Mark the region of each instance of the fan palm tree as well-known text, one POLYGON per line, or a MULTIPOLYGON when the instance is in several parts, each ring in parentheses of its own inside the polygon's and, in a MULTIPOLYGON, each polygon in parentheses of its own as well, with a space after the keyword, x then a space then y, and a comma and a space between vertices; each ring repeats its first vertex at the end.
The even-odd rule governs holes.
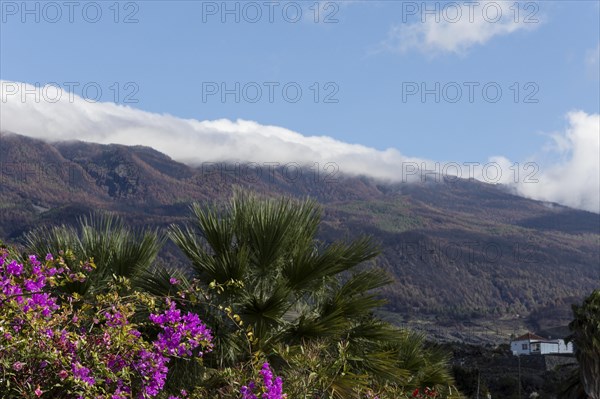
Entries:
MULTIPOLYGON (((337 353, 341 361, 335 364, 339 369, 328 385, 329 397, 349 398, 356 388, 373 380, 404 385, 413 378, 411 369, 402 367, 401 350, 397 343, 406 340, 406 333, 375 318, 372 312, 383 303, 372 291, 390 282, 388 277, 379 269, 365 267, 364 263, 375 258, 379 251, 369 238, 364 237, 348 242, 335 242, 327 245, 316 239, 321 213, 316 203, 309 199, 297 202, 288 198, 264 199, 245 191, 236 191, 230 202, 218 210, 193 204, 191 225, 171 227, 169 235, 189 259, 195 276, 206 285, 216 284, 223 289, 215 301, 231 305, 245 326, 250 326, 255 339, 249 348, 241 342, 215 345, 230 349, 230 353, 217 355, 220 364, 233 364, 257 352, 272 356, 270 361, 286 363, 277 348, 301 345, 306 342, 327 342, 329 354, 337 353)), ((418 378, 437 383, 451 382, 451 378, 433 366, 444 362, 431 362, 429 371, 418 378)), ((216 338, 232 340, 232 329, 215 317, 212 321, 216 338)), ((413 342, 422 350, 422 340, 413 342)))
POLYGON ((207 284, 214 282, 225 287, 219 300, 232 303, 245 323, 251 325, 261 347, 265 348, 283 338, 298 339, 309 336, 333 335, 347 330, 349 319, 377 306, 381 301, 365 293, 388 282, 380 271, 370 270, 348 276, 344 282, 340 279, 342 273, 356 270, 360 264, 375 257, 378 252, 369 239, 362 238, 348 244, 336 243, 326 246, 315 239, 320 218, 320 212, 315 202, 308 200, 298 203, 286 198, 261 200, 255 195, 237 190, 231 201, 222 213, 214 209, 204 209, 198 203, 192 206, 193 215, 192 226, 172 226, 170 236, 190 260, 196 277, 207 284), (227 284, 238 281, 242 284, 227 284))
POLYGON ((574 320, 568 325, 572 333, 567 339, 575 345, 575 354, 579 364, 579 371, 580 383, 588 398, 595 399, 600 399, 600 290, 595 290, 590 296, 585 299, 582 305, 573 305, 574 320))
MULTIPOLYGON (((44 256, 48 253, 56 254, 71 252, 75 261, 93 259, 96 268, 89 275, 86 281, 82 283, 71 284, 68 288, 71 292, 76 292, 83 295, 104 289, 108 281, 115 277, 123 277, 134 279, 142 275, 146 271, 151 270, 163 244, 164 240, 156 230, 136 231, 125 225, 122 219, 112 214, 106 213, 99 213, 78 219, 78 228, 64 225, 51 227, 41 227, 25 234, 25 245, 28 253, 44 256)), ((78 265, 73 263, 72 268, 77 269, 78 265)))

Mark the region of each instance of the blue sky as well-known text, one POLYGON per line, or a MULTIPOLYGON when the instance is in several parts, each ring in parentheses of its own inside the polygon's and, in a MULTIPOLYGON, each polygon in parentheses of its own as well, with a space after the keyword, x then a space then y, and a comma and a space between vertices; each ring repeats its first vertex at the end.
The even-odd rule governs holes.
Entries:
MULTIPOLYGON (((306 135, 324 135, 381 149, 393 147, 408 155, 442 160, 479 161, 498 154, 521 160, 539 149, 547 139, 543 134, 565 129, 565 113, 576 109, 591 113, 598 113, 599 97, 597 53, 600 23, 598 1, 494 2, 503 6, 503 17, 515 18, 514 3, 520 7, 519 22, 531 15, 528 26, 509 33, 497 34, 481 44, 469 45, 457 52, 418 45, 402 50, 403 38, 391 39, 393 29, 419 24, 420 15, 435 22, 435 16, 422 14, 423 6, 440 9, 440 22, 454 18, 454 10, 442 2, 398 2, 390 1, 320 2, 319 23, 315 23, 315 2, 273 2, 273 22, 269 22, 269 7, 264 3, 169 1, 120 2, 117 17, 114 2, 99 2, 103 15, 96 24, 84 20, 83 2, 73 9, 73 23, 69 22, 68 7, 61 6, 62 17, 52 24, 57 10, 35 1, 26 2, 31 11, 39 7, 38 15, 26 14, 21 2, 2 2, 0 79, 32 83, 98 82, 103 91, 102 101, 122 100, 136 88, 140 89, 131 98, 140 102, 131 105, 139 109, 201 120, 222 118, 254 120, 262 124, 282 126, 306 135), (433 89, 439 81, 440 103, 430 93, 422 103, 419 92, 403 100, 403 94, 413 82, 433 89), (203 99, 202 92, 214 87, 210 81, 232 88, 239 82, 240 103, 232 93, 223 102, 218 92, 203 99), (246 102, 241 89, 253 81, 262 89, 262 96, 257 103, 246 102), (455 81, 463 90, 461 99, 452 104, 456 86, 447 86, 447 97, 442 94, 443 85, 455 81), (476 82, 472 104, 464 82, 476 82), (492 82, 489 100, 483 97, 482 86, 492 82), (499 101, 492 104, 496 84, 503 90, 499 101), (272 104, 268 98, 269 82, 276 82, 272 104), (298 86, 303 90, 299 101, 292 104, 298 86), (302 5, 302 18, 293 24, 298 7, 302 5), (258 4, 263 16, 252 24, 258 4), (238 14, 225 14, 225 8, 240 10, 238 14), (527 93, 538 103, 524 103, 527 93), (282 87, 291 82, 286 99, 282 87), (324 103, 327 95, 338 103, 324 103), (115 81, 121 92, 110 89, 115 81), (520 98, 515 102, 516 81, 520 98)), ((488 25, 500 25, 493 22, 495 8, 487 8, 488 25)), ((87 20, 95 19, 96 7, 86 7, 87 20)), ((256 98, 254 83, 247 87, 247 99, 256 98)), ((482 5, 473 7, 474 18, 484 14, 482 5)), ((463 21, 470 8, 460 1, 463 21)), ((73 90, 81 94, 81 86, 73 90)))
POLYGON ((517 194, 600 213, 600 1, 465 1, 457 2, 425 1, 145 1, 51 2, 1 0, 0 5, 0 129, 49 140, 80 139, 102 143, 141 144, 151 146, 180 161, 196 164, 207 161, 298 162, 309 165, 335 163, 341 172, 403 182, 407 163, 419 163, 419 171, 451 163, 481 162, 476 178, 489 183, 511 184, 517 194), (535 185, 523 180, 527 162, 535 162, 535 185), (501 178, 489 180, 485 164, 501 170, 501 178))

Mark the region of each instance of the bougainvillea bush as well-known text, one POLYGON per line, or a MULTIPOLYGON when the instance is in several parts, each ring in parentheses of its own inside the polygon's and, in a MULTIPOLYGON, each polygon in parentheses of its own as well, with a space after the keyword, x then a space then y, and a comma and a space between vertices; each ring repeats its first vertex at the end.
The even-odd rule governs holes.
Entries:
POLYGON ((78 272, 69 268, 63 258, 48 254, 43 260, 30 255, 23 263, 9 258, 7 250, 0 247, 0 390, 3 398, 150 398, 159 396, 163 390, 170 362, 174 357, 200 359, 204 353, 212 349, 212 334, 195 313, 183 313, 170 299, 156 305, 153 299, 138 293, 125 296, 120 294, 119 284, 114 284, 106 293, 96 296, 94 301, 85 301, 76 295, 58 294, 60 286, 86 279, 84 273, 94 268, 93 262, 81 262, 78 272), (133 322, 138 307, 144 307, 151 314, 147 321, 133 322))

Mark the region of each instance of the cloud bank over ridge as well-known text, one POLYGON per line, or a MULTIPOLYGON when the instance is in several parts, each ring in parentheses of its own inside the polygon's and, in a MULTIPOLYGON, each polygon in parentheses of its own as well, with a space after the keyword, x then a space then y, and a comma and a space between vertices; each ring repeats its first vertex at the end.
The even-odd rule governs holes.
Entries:
POLYGON ((64 95, 56 102, 44 101, 43 88, 16 82, 0 81, 0 130, 16 133, 48 141, 80 140, 104 144, 145 145, 162 152, 178 161, 197 166, 204 162, 277 162, 281 164, 292 162, 306 165, 336 163, 340 172, 350 175, 364 175, 391 182, 423 180, 424 175, 414 168, 426 169, 465 178, 473 177, 486 182, 502 183, 511 186, 515 193, 534 199, 554 202, 600 214, 600 115, 578 111, 567 114, 569 125, 565 132, 552 136, 553 144, 547 152, 558 156, 558 161, 545 165, 534 163, 540 168, 532 179, 517 178, 509 172, 512 162, 500 156, 490 158, 491 169, 482 165, 466 168, 462 162, 442 163, 407 156, 392 148, 382 151, 362 145, 346 143, 326 136, 306 136, 282 127, 263 125, 253 121, 224 119, 209 121, 179 118, 171 115, 152 113, 112 103, 90 102, 75 95, 64 95), (33 94, 23 97, 21 92, 26 88, 29 94, 40 90, 37 102, 33 94), (496 177, 498 169, 502 174, 496 177))

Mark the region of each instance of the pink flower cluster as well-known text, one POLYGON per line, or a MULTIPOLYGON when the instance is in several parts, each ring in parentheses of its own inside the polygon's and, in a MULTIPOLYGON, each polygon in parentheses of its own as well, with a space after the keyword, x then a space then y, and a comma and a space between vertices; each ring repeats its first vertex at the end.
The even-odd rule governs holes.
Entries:
MULTIPOLYGON (((287 395, 283 393, 282 378, 278 376, 274 378, 272 371, 271 371, 269 363, 264 363, 260 372, 262 379, 262 386, 258 389, 263 392, 260 398, 265 399, 283 399, 287 398, 287 395)), ((255 394, 255 390, 258 388, 256 382, 252 381, 246 386, 242 386, 240 392, 242 395, 242 399, 257 399, 260 397, 255 394)))
MULTIPOLYGON (((200 320, 197 314, 188 312, 187 314, 182 316, 180 310, 176 309, 176 303, 168 299, 167 303, 169 307, 162 315, 150 314, 150 320, 162 328, 162 332, 159 333, 157 339, 154 343, 155 347, 163 354, 174 356, 192 356, 195 349, 201 346, 207 351, 212 350, 212 335, 210 330, 200 320)), ((203 352, 199 351, 197 356, 202 356, 203 352)))
MULTIPOLYGON (((33 312, 38 312, 44 317, 49 317, 52 311, 59 309, 55 299, 51 297, 49 293, 41 292, 46 287, 48 278, 60 273, 65 272, 63 268, 58 269, 54 267, 44 268, 41 262, 33 255, 29 256, 29 260, 31 267, 30 273, 25 277, 23 265, 14 260, 8 260, 6 251, 0 255, 0 286, 2 294, 0 305, 4 302, 10 300, 15 302, 21 306, 24 313, 33 312)), ((18 323, 15 327, 16 332, 20 329, 20 326, 18 323)), ((52 259, 49 254, 48 258, 52 259)))
POLYGON ((74 305, 77 301, 73 296, 59 296, 51 290, 62 281, 82 281, 82 274, 72 273, 61 259, 56 260, 49 254, 43 263, 31 255, 24 264, 8 259, 8 252, 0 247, 0 375, 11 376, 10 385, 0 386, 0 391, 8 387, 28 397, 32 393, 38 396, 74 398, 92 397, 100 399, 150 398, 156 396, 163 390, 168 372, 167 365, 171 356, 201 356, 212 349, 212 333, 196 314, 190 313, 183 315, 174 302, 167 300, 167 308, 162 314, 152 314, 149 320, 161 328, 157 338, 152 341, 146 338, 130 320, 134 310, 120 302, 117 294, 113 303, 96 303, 83 310, 74 305), (11 370, 5 370, 3 364, 11 364, 11 370))

